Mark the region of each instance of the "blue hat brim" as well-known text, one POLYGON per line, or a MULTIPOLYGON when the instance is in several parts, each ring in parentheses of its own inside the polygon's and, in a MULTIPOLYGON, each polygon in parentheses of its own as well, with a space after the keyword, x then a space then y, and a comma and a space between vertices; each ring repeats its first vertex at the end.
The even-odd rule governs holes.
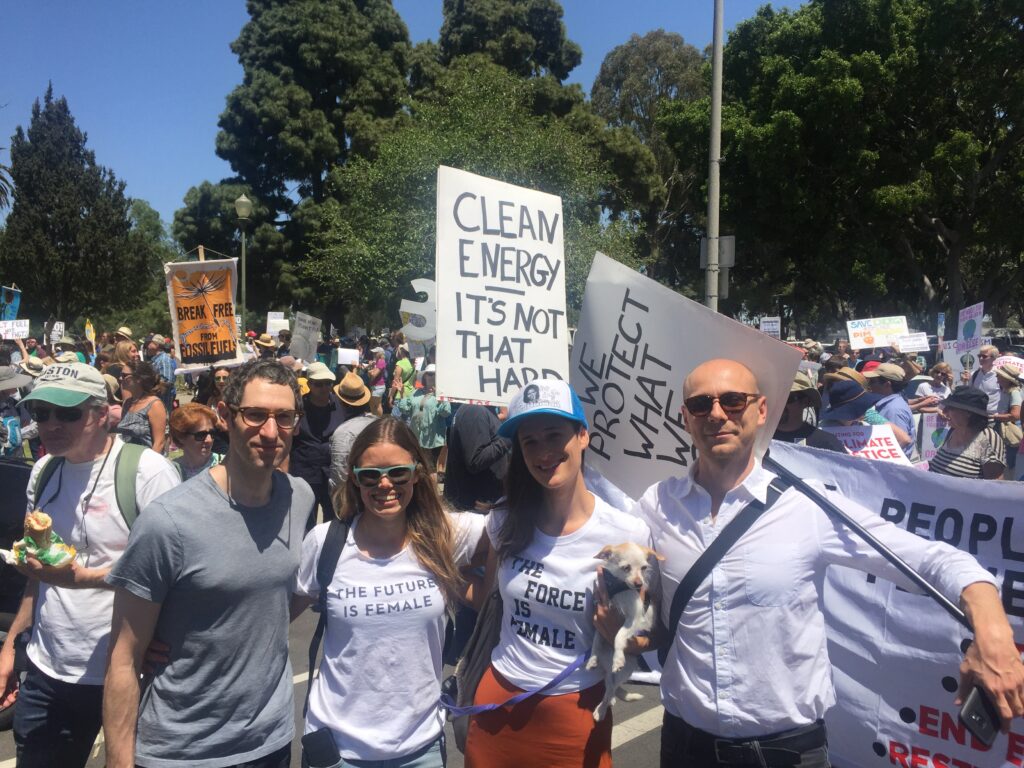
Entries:
POLYGON ((838 407, 826 409, 821 416, 822 420, 837 421, 846 421, 860 418, 873 406, 885 397, 868 391, 861 396, 838 407))

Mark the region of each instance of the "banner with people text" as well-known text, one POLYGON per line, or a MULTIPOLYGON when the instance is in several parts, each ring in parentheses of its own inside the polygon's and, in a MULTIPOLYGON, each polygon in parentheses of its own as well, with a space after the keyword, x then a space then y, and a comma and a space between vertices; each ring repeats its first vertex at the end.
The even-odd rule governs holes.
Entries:
POLYGON ((438 169, 436 263, 436 333, 441 342, 437 350, 437 389, 439 396, 450 399, 504 405, 522 385, 539 378, 569 378, 562 206, 560 197, 442 166, 438 169))
MULTIPOLYGON (((829 628, 829 649, 838 704, 826 715, 832 763, 839 768, 934 766, 938 768, 989 768, 1024 765, 1024 722, 1019 720, 987 750, 974 740, 960 722, 953 702, 958 684, 958 669, 969 633, 928 597, 905 592, 892 584, 844 567, 829 568, 823 602, 829 628)), ((968 552, 995 575, 1020 648, 1024 641, 1024 524, 1018 522, 1024 503, 1024 486, 1019 483, 952 478, 883 462, 775 442, 771 444, 772 457, 803 478, 818 479, 903 529, 928 539, 943 541, 968 552)))
POLYGON ((235 317, 236 273, 237 259, 232 259, 169 263, 164 265, 173 336, 180 373, 207 368, 216 363, 240 364, 244 362, 243 349, 238 342, 235 317))

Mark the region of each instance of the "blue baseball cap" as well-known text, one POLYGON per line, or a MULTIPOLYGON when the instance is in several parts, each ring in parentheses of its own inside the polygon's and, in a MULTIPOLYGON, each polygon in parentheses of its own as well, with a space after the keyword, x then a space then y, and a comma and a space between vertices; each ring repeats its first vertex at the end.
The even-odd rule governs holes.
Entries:
POLYGON ((515 394, 508 406, 509 415, 499 428, 499 435, 508 438, 513 438, 522 420, 530 416, 541 414, 552 414, 569 420, 581 425, 585 428, 589 428, 581 402, 567 382, 556 379, 544 379, 527 384, 515 394))

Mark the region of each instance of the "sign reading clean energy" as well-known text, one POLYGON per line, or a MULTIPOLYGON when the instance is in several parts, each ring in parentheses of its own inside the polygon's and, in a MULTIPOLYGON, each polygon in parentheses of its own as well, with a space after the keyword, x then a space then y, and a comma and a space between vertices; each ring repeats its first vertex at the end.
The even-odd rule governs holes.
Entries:
POLYGON ((568 329, 566 319, 562 205, 559 197, 442 166, 438 169, 436 275, 437 375, 437 394, 448 399, 499 404, 508 402, 519 387, 539 378, 568 378, 568 329))

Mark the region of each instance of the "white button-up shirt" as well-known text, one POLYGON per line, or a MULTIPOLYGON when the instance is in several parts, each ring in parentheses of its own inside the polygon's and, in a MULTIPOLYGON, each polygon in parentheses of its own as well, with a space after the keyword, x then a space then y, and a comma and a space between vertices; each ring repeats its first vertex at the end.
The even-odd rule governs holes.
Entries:
MULTIPOLYGON (((790 489, 742 536, 695 591, 676 629, 661 681, 662 701, 667 711, 695 727, 722 737, 757 737, 813 723, 835 702, 821 601, 826 567, 831 564, 847 565, 891 581, 908 590, 919 592, 902 574, 860 538, 830 518, 799 491, 790 489)), ((652 530, 653 548, 663 556, 661 619, 667 627, 672 599, 684 575, 720 532, 754 497, 765 502, 769 483, 775 476, 757 464, 741 485, 727 493, 713 522, 710 495, 688 475, 653 485, 638 502, 636 512, 652 530)), ((966 585, 996 581, 971 556, 948 545, 921 538, 887 522, 861 506, 813 482, 815 487, 893 550, 955 604, 966 585)))

